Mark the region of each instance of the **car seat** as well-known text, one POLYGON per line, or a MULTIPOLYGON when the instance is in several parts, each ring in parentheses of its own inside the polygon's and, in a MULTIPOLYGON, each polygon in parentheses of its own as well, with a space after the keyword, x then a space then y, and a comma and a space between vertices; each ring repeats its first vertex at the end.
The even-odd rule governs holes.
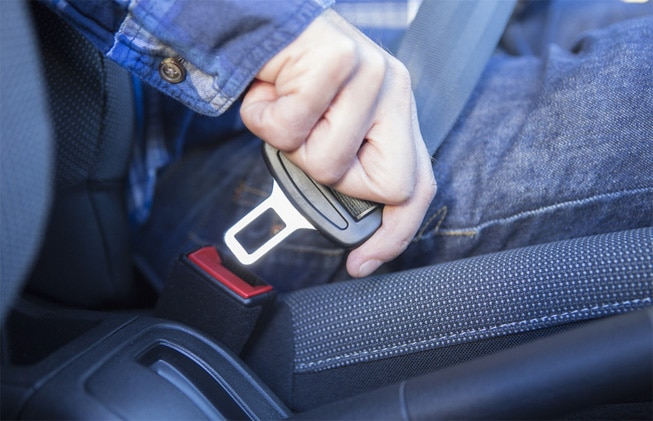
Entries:
POLYGON ((124 192, 135 127, 134 103, 130 76, 114 63, 107 59, 71 27, 53 19, 51 10, 35 2, 31 7, 40 46, 39 54, 43 67, 54 135, 55 168, 53 174, 53 199, 40 256, 33 268, 28 285, 29 290, 35 294, 64 304, 94 308, 126 305, 135 294, 136 283, 131 271, 129 230, 124 192), (52 274, 57 274, 58 282, 52 283, 52 274))
POLYGON ((289 418, 525 418, 551 416, 598 417, 650 417, 652 356, 653 230, 649 227, 512 250, 410 271, 306 289, 280 296, 260 321, 239 356, 224 346, 219 335, 169 319, 152 317, 152 308, 114 311, 138 303, 139 278, 132 276, 122 193, 133 125, 124 123, 132 113, 128 75, 93 52, 92 47, 46 9, 32 7, 37 29, 49 44, 37 47, 30 30, 30 10, 22 1, 2 2, 2 106, 3 111, 2 150, 2 418, 26 418, 289 418), (56 172, 49 178, 52 158, 52 133, 56 147, 56 172), (91 142, 65 149, 71 138, 91 142), (54 54, 59 47, 73 56, 54 54), (36 64, 45 63, 44 79, 36 64), (78 84, 84 74, 92 81, 78 84))

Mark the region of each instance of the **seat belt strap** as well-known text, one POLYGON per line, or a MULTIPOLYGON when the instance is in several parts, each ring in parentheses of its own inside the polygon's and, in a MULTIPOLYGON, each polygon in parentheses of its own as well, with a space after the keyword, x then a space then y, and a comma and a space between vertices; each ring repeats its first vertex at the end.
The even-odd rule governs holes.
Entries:
POLYGON ((397 56, 407 67, 411 76, 422 134, 430 154, 433 155, 453 126, 477 83, 502 34, 516 4, 516 0, 424 0, 413 22, 404 36, 397 52, 397 56))

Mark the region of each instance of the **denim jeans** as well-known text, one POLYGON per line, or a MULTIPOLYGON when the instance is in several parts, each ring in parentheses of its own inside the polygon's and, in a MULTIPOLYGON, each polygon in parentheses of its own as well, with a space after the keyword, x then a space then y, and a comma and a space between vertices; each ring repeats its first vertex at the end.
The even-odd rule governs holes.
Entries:
MULTIPOLYGON (((439 190, 413 242, 401 256, 382 267, 379 271, 395 271, 556 240, 653 225, 653 20, 651 4, 635 5, 613 2, 529 2, 517 13, 462 114, 432 161, 439 190)), ((136 262, 157 287, 161 286, 171 264, 179 255, 205 244, 215 244, 223 254, 229 254, 221 238, 226 230, 270 193, 272 180, 262 160, 259 140, 245 130, 224 137, 210 130, 211 121, 198 115, 190 126, 185 155, 160 174, 151 217, 135 236, 136 262)), ((343 266, 347 254, 314 231, 297 231, 251 269, 282 291, 348 278, 343 266)), ((252 241, 271 235, 276 226, 273 220, 245 232, 252 241)))

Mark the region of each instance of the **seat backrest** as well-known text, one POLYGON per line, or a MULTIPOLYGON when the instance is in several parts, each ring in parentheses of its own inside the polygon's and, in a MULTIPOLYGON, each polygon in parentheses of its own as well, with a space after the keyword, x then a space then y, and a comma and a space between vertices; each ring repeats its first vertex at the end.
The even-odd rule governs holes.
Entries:
POLYGON ((15 0, 0 2, 0 207, 0 322, 18 292, 39 249, 51 201, 50 188, 52 165, 51 127, 44 92, 44 85, 38 58, 36 39, 25 2, 15 0))
POLYGON ((130 75, 116 64, 108 60, 88 41, 43 5, 33 2, 31 7, 37 30, 55 136, 55 195, 49 222, 40 256, 28 283, 29 290, 33 293, 64 304, 95 308, 120 305, 130 299, 134 286, 130 256, 128 219, 124 192, 134 130, 134 107, 130 75))

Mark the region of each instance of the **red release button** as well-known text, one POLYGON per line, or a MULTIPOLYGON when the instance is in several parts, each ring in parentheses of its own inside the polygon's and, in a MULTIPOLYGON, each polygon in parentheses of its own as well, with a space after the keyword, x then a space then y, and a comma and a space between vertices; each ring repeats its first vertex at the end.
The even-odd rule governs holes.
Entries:
POLYGON ((241 279, 222 265, 222 261, 217 251, 214 247, 207 246, 196 251, 188 255, 188 259, 225 286, 243 298, 247 299, 270 291, 274 288, 269 285, 263 285, 253 286, 241 279))

